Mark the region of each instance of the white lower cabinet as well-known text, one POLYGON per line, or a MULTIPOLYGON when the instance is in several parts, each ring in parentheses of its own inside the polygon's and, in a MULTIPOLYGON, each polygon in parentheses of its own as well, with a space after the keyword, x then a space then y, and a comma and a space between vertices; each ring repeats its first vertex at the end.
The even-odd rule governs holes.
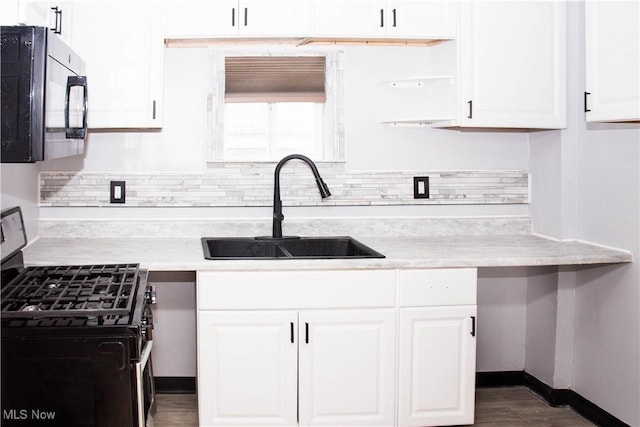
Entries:
POLYGON ((294 426, 298 424, 298 409, 300 425, 355 426, 393 426, 395 417, 395 309, 364 310, 266 311, 201 311, 198 316, 199 367, 198 372, 199 415, 201 426, 294 426))
POLYGON ((436 426, 458 424, 472 424, 474 413, 475 371, 475 326, 476 306, 451 306, 453 307, 400 308, 399 313, 399 407, 398 412, 399 426, 436 426))
POLYGON ((396 314, 394 309, 363 309, 359 310, 321 310, 300 312, 300 326, 299 354, 300 386, 299 393, 300 425, 337 426, 393 426, 395 421, 395 336, 396 314))
POLYGON ((466 269, 408 270, 388 270, 199 272, 197 282, 198 330, 198 396, 200 426, 425 426, 473 423, 475 359, 476 269, 466 269))
POLYGON ((198 374, 199 420, 201 426, 227 425, 232 426, 297 426, 297 345, 291 342, 291 329, 297 322, 297 312, 291 311, 199 311, 198 316, 198 374))

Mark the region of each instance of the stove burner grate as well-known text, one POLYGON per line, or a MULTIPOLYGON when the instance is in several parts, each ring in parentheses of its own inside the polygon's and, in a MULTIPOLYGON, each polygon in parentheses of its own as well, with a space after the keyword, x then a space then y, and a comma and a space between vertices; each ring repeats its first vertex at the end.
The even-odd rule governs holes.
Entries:
POLYGON ((0 303, 2 318, 10 318, 33 319, 49 317, 84 317, 118 315, 128 315, 131 311, 134 303, 138 281, 139 264, 109 264, 105 265, 58 266, 50 267, 27 267, 11 282, 2 286, 0 303))

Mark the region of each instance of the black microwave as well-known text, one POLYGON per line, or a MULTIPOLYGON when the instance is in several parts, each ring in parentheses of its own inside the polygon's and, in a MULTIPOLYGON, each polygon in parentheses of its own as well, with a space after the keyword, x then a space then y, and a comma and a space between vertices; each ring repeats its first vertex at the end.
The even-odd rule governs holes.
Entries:
POLYGON ((82 154, 87 133, 87 81, 84 71, 84 61, 48 28, 31 26, 1 26, 0 31, 0 79, 1 126, 0 130, 1 150, 1 163, 27 163, 82 154))

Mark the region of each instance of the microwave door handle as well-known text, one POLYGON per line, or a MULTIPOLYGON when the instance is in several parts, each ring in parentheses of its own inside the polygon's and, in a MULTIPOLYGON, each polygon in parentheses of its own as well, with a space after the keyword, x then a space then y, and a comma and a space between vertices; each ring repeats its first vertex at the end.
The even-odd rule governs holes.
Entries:
POLYGON ((86 76, 68 76, 67 81, 65 101, 65 135, 67 139, 83 139, 86 137, 87 129, 87 107, 88 102, 87 81, 86 76), (70 127, 70 113, 69 109, 70 97, 70 92, 72 87, 83 87, 83 121, 82 128, 74 128, 70 127))

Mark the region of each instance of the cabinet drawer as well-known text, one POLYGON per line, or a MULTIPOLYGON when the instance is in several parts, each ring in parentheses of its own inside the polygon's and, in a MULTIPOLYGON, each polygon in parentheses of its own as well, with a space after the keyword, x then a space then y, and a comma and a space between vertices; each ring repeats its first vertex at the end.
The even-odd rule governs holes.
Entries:
POLYGON ((423 269, 411 270, 399 270, 398 277, 399 305, 404 307, 419 306, 476 305, 477 272, 476 268, 462 268, 460 269, 437 269, 427 270, 423 269))
POLYGON ((259 271, 239 272, 235 271, 213 272, 198 272, 197 281, 197 309, 285 309, 371 307, 394 307, 396 302, 395 283, 395 270, 329 271, 312 271, 290 270, 288 271, 259 271))

